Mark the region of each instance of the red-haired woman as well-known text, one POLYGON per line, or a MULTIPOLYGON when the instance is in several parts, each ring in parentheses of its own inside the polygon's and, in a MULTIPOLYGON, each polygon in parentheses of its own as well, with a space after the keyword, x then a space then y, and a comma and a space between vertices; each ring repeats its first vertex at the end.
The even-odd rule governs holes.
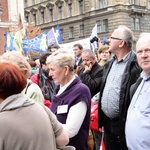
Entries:
POLYGON ((20 92, 25 88, 27 82, 26 78, 16 65, 6 62, 0 62, 0 119, 0 149, 3 150, 56 150, 56 146, 62 146, 66 145, 69 141, 68 135, 64 131, 62 125, 57 120, 55 116, 47 107, 29 99, 25 94, 20 92))
POLYGON ((31 69, 30 65, 26 59, 20 52, 16 51, 12 51, 8 53, 4 53, 1 57, 0 60, 4 62, 5 60, 5 62, 9 62, 18 66, 21 71, 25 77, 27 81, 27 83, 25 87, 22 92, 23 93, 25 93, 28 97, 29 98, 30 98, 36 101, 36 102, 40 102, 42 103, 44 102, 44 98, 41 90, 38 85, 35 84, 29 80, 29 78, 31 74, 31 69))

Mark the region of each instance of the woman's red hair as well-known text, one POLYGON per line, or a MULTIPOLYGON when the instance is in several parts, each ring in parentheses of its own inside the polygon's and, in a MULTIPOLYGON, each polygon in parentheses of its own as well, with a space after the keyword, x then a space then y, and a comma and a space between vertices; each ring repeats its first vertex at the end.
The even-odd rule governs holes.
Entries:
POLYGON ((0 62, 0 98, 4 98, 5 99, 10 96, 14 94, 17 94, 21 92, 25 87, 27 83, 27 80, 23 74, 18 67, 10 63, 6 62, 0 62))

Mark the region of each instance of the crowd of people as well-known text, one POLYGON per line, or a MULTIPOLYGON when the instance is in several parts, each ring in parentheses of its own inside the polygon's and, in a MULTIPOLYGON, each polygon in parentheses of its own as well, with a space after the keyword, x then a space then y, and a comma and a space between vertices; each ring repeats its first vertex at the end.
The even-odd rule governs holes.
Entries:
POLYGON ((105 150, 146 150, 150 149, 150 141, 148 137, 150 134, 149 128, 150 124, 150 103, 149 99, 150 95, 149 89, 150 85, 150 33, 142 33, 137 41, 135 50, 133 50, 133 43, 135 39, 133 32, 126 26, 120 26, 113 31, 105 46, 101 42, 99 37, 97 43, 99 45, 97 50, 85 50, 79 42, 72 46, 73 55, 66 50, 59 49, 59 45, 53 45, 48 52, 43 53, 39 59, 39 63, 33 60, 27 60, 25 56, 19 52, 15 51, 4 53, 0 58, 0 128, 1 132, 0 141, 0 150, 8 150, 12 149, 17 150, 99 150, 103 133, 104 139, 105 150), (94 122, 94 128, 91 127, 91 122, 94 122), (92 139, 89 137, 89 133, 92 134, 92 139), (91 146, 89 140, 93 141, 91 146), (94 113, 91 111, 96 108, 94 113))

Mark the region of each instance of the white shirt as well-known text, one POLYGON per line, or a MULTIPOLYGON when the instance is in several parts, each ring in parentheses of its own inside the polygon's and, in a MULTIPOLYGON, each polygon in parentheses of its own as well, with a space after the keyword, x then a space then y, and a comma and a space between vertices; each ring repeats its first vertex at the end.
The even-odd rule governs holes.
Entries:
MULTIPOLYGON (((66 121, 66 124, 63 124, 64 129, 66 130, 69 136, 69 138, 71 138, 75 136, 78 132, 80 129, 86 114, 87 110, 87 106, 85 101, 82 101, 72 106, 69 111, 68 114, 66 121)), ((60 85, 60 88, 57 94, 58 95, 59 95, 64 92, 67 87, 71 84, 76 77, 74 76, 67 84, 62 87, 60 85)))

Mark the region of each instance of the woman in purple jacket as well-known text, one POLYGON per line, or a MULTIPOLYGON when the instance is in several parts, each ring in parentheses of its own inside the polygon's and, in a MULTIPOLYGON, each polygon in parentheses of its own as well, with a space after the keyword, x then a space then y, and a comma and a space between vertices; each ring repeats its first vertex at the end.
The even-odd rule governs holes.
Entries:
POLYGON ((55 115, 56 115, 58 120, 61 122, 68 133, 70 140, 69 144, 67 145, 71 145, 73 146, 78 150, 86 150, 88 149, 87 144, 89 128, 90 116, 90 103, 91 97, 90 92, 88 88, 85 84, 83 84, 79 78, 79 77, 74 74, 74 62, 75 64, 74 57, 68 52, 63 50, 59 50, 57 51, 47 58, 47 61, 48 67, 50 71, 49 75, 52 76, 53 79, 57 86, 54 91, 53 99, 52 100, 52 104, 50 108, 55 115))

